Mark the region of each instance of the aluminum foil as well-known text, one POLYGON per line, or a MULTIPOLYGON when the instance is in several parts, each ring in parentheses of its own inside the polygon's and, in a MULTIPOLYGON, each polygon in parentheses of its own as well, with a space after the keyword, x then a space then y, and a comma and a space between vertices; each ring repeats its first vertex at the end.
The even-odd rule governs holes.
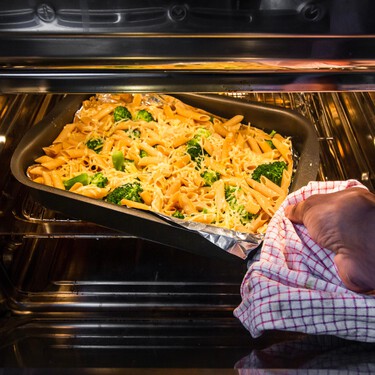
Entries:
POLYGON ((171 223, 179 225, 189 230, 194 231, 224 251, 237 256, 245 260, 249 255, 249 254, 260 246, 264 238, 264 234, 254 234, 241 232, 206 224, 169 217, 158 213, 156 215, 171 223))

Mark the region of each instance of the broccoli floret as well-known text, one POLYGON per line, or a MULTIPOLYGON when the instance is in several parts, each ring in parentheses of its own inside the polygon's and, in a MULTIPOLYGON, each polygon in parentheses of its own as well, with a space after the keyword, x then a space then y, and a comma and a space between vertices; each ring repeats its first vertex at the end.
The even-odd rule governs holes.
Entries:
POLYGON ((203 128, 198 128, 194 137, 195 138, 199 140, 200 139, 203 137, 207 138, 211 136, 211 132, 207 129, 202 127, 203 128))
POLYGON ((132 116, 130 112, 126 107, 122 106, 119 106, 115 108, 114 113, 114 121, 116 122, 126 120, 131 120, 132 118, 132 116))
POLYGON ((281 161, 277 161, 272 163, 267 163, 259 165, 253 172, 251 178, 255 180, 256 181, 260 182, 260 178, 262 175, 266 177, 273 182, 279 186, 281 185, 282 176, 283 174, 283 170, 287 168, 287 164, 285 162, 281 161))
POLYGON ((155 121, 151 113, 144 109, 143 109, 139 111, 138 112, 136 116, 136 120, 142 120, 147 122, 154 121, 155 121))
POLYGON ((136 168, 134 160, 126 159, 124 161, 124 171, 128 173, 137 173, 138 171, 137 166, 136 168))
POLYGON ((137 167, 135 165, 134 160, 124 158, 124 154, 120 151, 114 151, 112 154, 112 163, 115 169, 119 171, 130 173, 137 173, 138 171, 137 167))
POLYGON ((225 193, 225 198, 226 200, 233 209, 234 206, 237 201, 235 194, 238 189, 237 187, 228 185, 225 185, 224 189, 225 193))
POLYGON ((252 214, 247 211, 246 210, 244 206, 240 204, 238 204, 238 201, 236 197, 236 193, 240 188, 234 186, 226 185, 225 186, 225 198, 231 208, 239 214, 241 218, 240 219, 241 223, 244 224, 248 223, 256 217, 256 215, 252 214))
POLYGON ((72 186, 76 183, 80 183, 85 186, 86 184, 87 186, 90 182, 90 179, 88 174, 87 173, 83 173, 67 180, 63 181, 64 186, 66 190, 70 190, 72 186))
POLYGON ((248 213, 243 206, 240 206, 239 210, 238 211, 241 215, 241 216, 240 220, 243 225, 250 222, 259 215, 248 213))
POLYGON ((140 183, 138 182, 135 182, 131 183, 127 183, 114 189, 114 190, 107 195, 106 200, 107 202, 115 204, 119 204, 123 198, 124 199, 131 200, 131 201, 143 203, 143 200, 139 194, 143 191, 143 190, 140 183))
POLYGON ((142 150, 141 149, 139 155, 140 157, 141 158, 149 156, 148 155, 148 153, 146 151, 142 150))
MULTIPOLYGON (((119 171, 130 173, 137 173, 138 171, 137 167, 135 165, 134 160, 126 159, 125 158, 123 152, 119 150, 117 150, 112 153, 112 163, 114 168, 119 171)), ((143 155, 146 156, 148 155, 143 155)))
POLYGON ((64 185, 66 190, 70 190, 72 186, 76 183, 80 183, 84 186, 91 184, 93 184, 101 188, 104 188, 108 183, 108 179, 101 173, 103 172, 98 172, 91 176, 90 177, 87 173, 83 173, 72 178, 64 181, 63 182, 64 185))
POLYGON ((211 134, 211 133, 208 129, 204 128, 198 128, 193 138, 187 142, 187 152, 190 156, 192 160, 197 162, 199 164, 204 155, 207 154, 204 150, 201 145, 201 138, 203 137, 208 138, 211 134))
POLYGON ((205 183, 204 187, 205 186, 212 186, 212 184, 216 181, 220 179, 220 175, 218 172, 211 170, 207 170, 202 173, 201 172, 201 177, 204 179, 205 183))
MULTIPOLYGON (((266 140, 266 144, 267 142, 273 150, 274 149, 276 148, 273 143, 272 140, 266 140)), ((271 136, 272 139, 274 136, 277 132, 274 130, 272 130, 271 133, 268 134, 271 136)))
POLYGON ((115 150, 112 154, 112 163, 115 169, 119 171, 124 171, 124 166, 125 160, 123 152, 119 150, 115 150))
POLYGON ((271 149, 275 149, 276 148, 273 143, 272 140, 265 140, 271 148, 271 149))
POLYGON ((131 139, 133 139, 140 138, 141 136, 141 131, 138 129, 129 129, 127 130, 126 131, 126 132, 131 139))
POLYGON ((102 172, 96 172, 91 178, 89 183, 97 186, 100 188, 104 188, 108 183, 108 178, 104 176, 102 172))
POLYGON ((102 138, 92 138, 86 142, 86 146, 90 149, 91 149, 97 153, 98 153, 102 150, 104 141, 102 138))
POLYGON ((183 219, 186 217, 180 212, 182 211, 176 210, 172 215, 173 217, 181 219, 183 219))
POLYGON ((268 134, 272 137, 271 138, 278 133, 274 130, 273 130, 268 134))
POLYGON ((197 140, 193 138, 187 142, 187 152, 190 156, 193 161, 195 161, 199 162, 200 160, 204 155, 204 151, 200 144, 197 140))

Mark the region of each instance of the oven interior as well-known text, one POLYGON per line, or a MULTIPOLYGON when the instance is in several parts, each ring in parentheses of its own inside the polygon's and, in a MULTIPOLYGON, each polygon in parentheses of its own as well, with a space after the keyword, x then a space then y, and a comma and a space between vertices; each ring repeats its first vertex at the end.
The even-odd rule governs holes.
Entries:
MULTIPOLYGON (((20 1, 0 6, 1 73, 0 82, 0 359, 1 368, 66 368, 71 373, 85 373, 83 369, 93 368, 130 370, 163 369, 163 373, 191 373, 196 369, 231 371, 242 368, 265 369, 326 369, 353 368, 365 370, 374 369, 375 349, 373 345, 353 342, 325 336, 312 337, 289 332, 269 332, 254 340, 233 316, 233 310, 240 301, 240 285, 248 264, 241 259, 230 261, 186 252, 66 216, 48 209, 34 199, 26 187, 18 183, 10 172, 10 160, 17 145, 27 130, 38 123, 67 93, 127 92, 214 92, 235 97, 246 102, 264 103, 296 111, 310 121, 319 139, 320 159, 317 181, 356 179, 375 192, 375 95, 373 26, 361 7, 348 0, 340 6, 334 1, 295 1, 277 2, 261 0, 251 2, 234 1, 222 2, 203 1, 198 7, 188 2, 138 2, 136 7, 128 2, 66 1, 63 7, 55 1, 43 3, 20 1), (356 15, 347 30, 340 21, 348 14, 356 15)), ((371 2, 363 1, 371 9, 371 2)))
MULTIPOLYGON (((4 321, 1 337, 1 366, 17 366, 38 367, 46 363, 50 366, 64 367, 66 358, 74 356, 73 366, 107 367, 110 358, 119 367, 145 367, 188 368, 199 367, 230 368, 256 351, 266 348, 272 343, 303 339, 303 335, 274 332, 254 341, 231 314, 240 301, 239 288, 247 263, 242 260, 232 262, 201 256, 147 241, 92 224, 69 218, 45 208, 31 197, 26 187, 20 185, 9 172, 9 163, 12 152, 27 128, 38 122, 64 95, 48 94, 29 94, 5 95, 1 97, 1 116, 0 131, 4 141, 1 150, 1 255, 2 313, 4 321)), ((241 100, 267 103, 295 110, 310 120, 319 136, 320 152, 319 180, 357 179, 374 192, 374 147, 370 136, 374 134, 374 97, 372 93, 361 92, 357 93, 235 93, 241 100)), ((334 349, 346 342, 334 342, 334 349)), ((310 351, 311 359, 318 353, 310 351)))

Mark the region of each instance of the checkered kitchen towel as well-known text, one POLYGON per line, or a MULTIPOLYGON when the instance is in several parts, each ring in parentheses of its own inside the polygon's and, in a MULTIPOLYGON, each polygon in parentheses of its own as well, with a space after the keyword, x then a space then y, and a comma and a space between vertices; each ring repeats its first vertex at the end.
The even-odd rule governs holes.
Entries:
POLYGON ((303 225, 294 225, 284 216, 284 211, 287 206, 304 200, 311 195, 319 193, 330 193, 352 187, 365 187, 356 180, 312 183, 289 195, 270 222, 261 251, 254 259, 248 269, 241 286, 242 303, 235 309, 234 314, 250 332, 253 337, 258 337, 266 330, 280 330, 301 332, 311 334, 325 334, 365 342, 375 342, 375 296, 355 293, 347 289, 340 280, 333 259, 334 253, 316 244, 311 238, 303 225))

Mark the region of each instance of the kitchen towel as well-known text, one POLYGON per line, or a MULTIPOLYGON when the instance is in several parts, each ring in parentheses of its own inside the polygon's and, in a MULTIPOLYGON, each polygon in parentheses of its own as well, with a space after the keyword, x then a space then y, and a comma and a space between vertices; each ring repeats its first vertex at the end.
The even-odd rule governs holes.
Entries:
POLYGON ((313 242, 304 225, 294 224, 285 217, 284 211, 287 206, 307 199, 310 195, 330 193, 353 187, 366 187, 355 180, 345 181, 312 182, 288 196, 270 221, 261 250, 252 260, 241 285, 242 302, 234 311, 234 315, 238 318, 254 338, 259 337, 265 330, 279 330, 300 332, 309 334, 330 335, 365 342, 375 342, 375 296, 357 293, 347 289, 339 277, 333 259, 335 254, 313 242))

